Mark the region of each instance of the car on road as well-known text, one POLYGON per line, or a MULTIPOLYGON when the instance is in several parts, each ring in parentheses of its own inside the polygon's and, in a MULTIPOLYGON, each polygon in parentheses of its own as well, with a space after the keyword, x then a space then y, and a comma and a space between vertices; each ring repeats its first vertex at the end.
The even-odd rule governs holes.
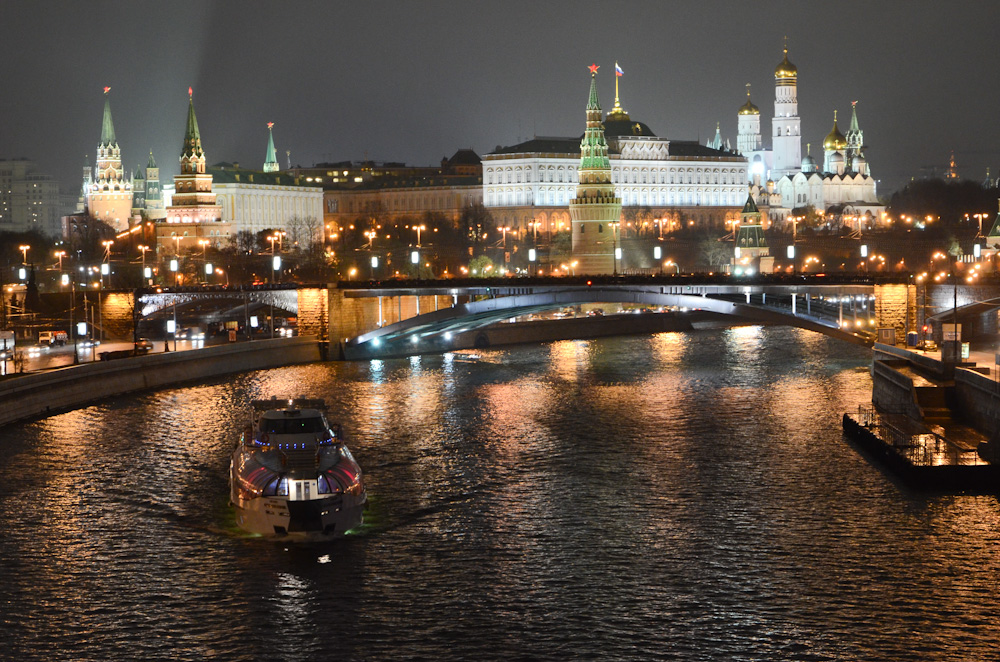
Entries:
POLYGON ((135 341, 134 346, 136 353, 147 353, 153 349, 153 343, 147 338, 140 338, 135 341))

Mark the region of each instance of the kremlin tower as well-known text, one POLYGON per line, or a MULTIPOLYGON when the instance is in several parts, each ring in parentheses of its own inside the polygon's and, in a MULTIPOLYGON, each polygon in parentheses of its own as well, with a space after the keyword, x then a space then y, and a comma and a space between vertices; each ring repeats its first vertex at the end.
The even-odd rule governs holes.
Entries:
POLYGON ((127 229, 132 210, 132 184, 126 177, 122 164, 120 149, 116 139, 108 94, 110 87, 104 87, 105 101, 100 142, 98 146, 95 174, 89 185, 87 200, 87 206, 91 215, 118 231, 127 229))
POLYGON ((158 243, 168 243, 173 239, 175 251, 180 252, 181 247, 196 248, 198 238, 206 238, 217 245, 228 237, 228 224, 221 224, 221 206, 217 204, 215 195, 212 190, 213 175, 206 173, 206 159, 201 142, 200 134, 193 104, 193 92, 189 87, 189 103, 187 125, 180 160, 180 173, 174 177, 175 188, 171 206, 167 207, 165 223, 158 223, 158 243))
POLYGON ((273 122, 268 122, 268 142, 265 160, 262 170, 264 172, 276 172, 281 170, 276 158, 276 151, 274 145, 272 132, 273 122))
POLYGON ((149 220, 160 220, 165 218, 165 210, 162 195, 162 191, 159 179, 159 171, 154 158, 151 150, 146 168, 145 185, 145 217, 149 220))
POLYGON ((578 272, 586 274, 609 274, 617 272, 617 262, 614 251, 617 246, 616 227, 620 221, 622 202, 615 194, 615 187, 612 182, 610 161, 602 121, 602 111, 599 103, 596 86, 596 74, 599 67, 595 64, 590 66, 592 77, 586 113, 586 130, 580 144, 581 156, 578 170, 579 180, 575 197, 570 201, 569 210, 571 217, 573 257, 579 261, 578 272))

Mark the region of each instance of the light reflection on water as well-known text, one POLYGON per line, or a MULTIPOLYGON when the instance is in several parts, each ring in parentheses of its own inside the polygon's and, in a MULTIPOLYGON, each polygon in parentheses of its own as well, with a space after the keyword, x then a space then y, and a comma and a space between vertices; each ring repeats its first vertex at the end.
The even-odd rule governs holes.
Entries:
POLYGON ((916 495, 903 490, 842 439, 839 416, 870 397, 869 353, 799 329, 744 328, 549 344, 393 360, 291 367, 126 398, 4 430, 5 454, 0 462, 0 605, 0 636, 11 658, 38 659, 52 651, 83 658, 201 659, 393 659, 419 657, 474 659, 895 659, 988 659, 995 655, 1000 567, 1000 509, 994 496, 916 495), (234 529, 226 503, 227 457, 244 423, 249 400, 273 395, 325 397, 365 472, 372 503, 367 524, 358 534, 328 546, 299 546, 250 538, 234 529))

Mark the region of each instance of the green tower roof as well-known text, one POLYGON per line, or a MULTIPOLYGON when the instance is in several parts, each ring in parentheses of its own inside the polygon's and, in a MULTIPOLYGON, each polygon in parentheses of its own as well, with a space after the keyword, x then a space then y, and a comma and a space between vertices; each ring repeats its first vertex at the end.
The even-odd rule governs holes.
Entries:
MULTIPOLYGON (((273 141, 272 126, 273 123, 268 123, 268 142, 265 161, 265 166, 272 165, 277 166, 278 164, 276 156, 276 152, 273 141)), ((276 166, 274 170, 278 169, 276 166)))
POLYGON ((751 214, 760 214, 759 210, 754 201, 752 195, 752 191, 748 191, 748 197, 746 202, 741 212, 742 215, 751 214))
POLYGON ((601 110, 596 85, 596 70, 592 75, 592 81, 591 83, 587 110, 601 110))
POLYGON ((200 139, 200 134, 193 104, 193 94, 191 88, 189 88, 189 105, 186 130, 185 134, 184 145, 182 149, 182 156, 192 154, 198 156, 202 154, 202 149, 200 139))
POLYGON ((103 116, 100 146, 108 146, 117 143, 112 119, 110 107, 110 102, 108 94, 109 88, 105 88, 105 102, 103 116))
POLYGON ((133 178, 136 179, 144 179, 143 169, 142 169, 141 165, 137 165, 137 167, 135 170, 133 174, 133 178))

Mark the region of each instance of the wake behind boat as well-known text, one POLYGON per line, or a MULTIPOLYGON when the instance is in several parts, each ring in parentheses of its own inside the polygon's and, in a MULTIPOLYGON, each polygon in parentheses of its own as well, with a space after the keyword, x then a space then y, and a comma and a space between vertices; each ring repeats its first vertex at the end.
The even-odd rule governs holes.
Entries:
POLYGON ((329 425, 322 411, 325 407, 324 400, 303 398, 284 400, 273 399, 252 401, 251 423, 244 432, 231 457, 230 476, 231 501, 235 508, 237 524, 246 531, 267 536, 285 536, 313 540, 322 540, 341 536, 362 523, 364 506, 367 498, 361 470, 343 440, 340 425, 329 425))

